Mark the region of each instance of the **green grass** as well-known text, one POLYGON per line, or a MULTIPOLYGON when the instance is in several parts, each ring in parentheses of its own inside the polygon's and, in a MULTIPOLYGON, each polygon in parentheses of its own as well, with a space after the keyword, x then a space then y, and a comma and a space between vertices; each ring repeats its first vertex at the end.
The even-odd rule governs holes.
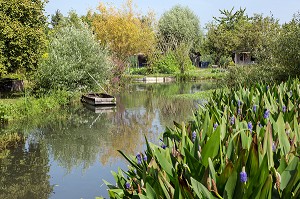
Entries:
POLYGON ((18 98, 10 99, 0 99, 0 121, 5 121, 9 122, 22 119, 30 116, 31 117, 39 115, 61 107, 69 104, 75 101, 79 101, 80 97, 80 93, 70 93, 66 91, 53 91, 52 93, 38 97, 30 96, 18 98))
POLYGON ((208 90, 192 93, 194 94, 183 94, 173 95, 172 98, 187 99, 193 100, 204 99, 209 99, 212 95, 215 90, 216 89, 210 89, 212 90, 208 90))
POLYGON ((222 79, 227 73, 228 72, 224 69, 216 68, 197 68, 193 70, 192 70, 186 73, 189 75, 197 79, 197 80, 208 79, 222 79))

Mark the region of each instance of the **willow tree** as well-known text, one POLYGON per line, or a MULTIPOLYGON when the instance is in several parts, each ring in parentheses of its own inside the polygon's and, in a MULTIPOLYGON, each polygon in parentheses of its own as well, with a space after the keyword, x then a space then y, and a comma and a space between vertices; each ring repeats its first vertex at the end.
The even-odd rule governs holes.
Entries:
POLYGON ((174 53, 178 68, 181 74, 185 73, 192 64, 189 56, 192 51, 198 51, 198 45, 201 38, 200 23, 199 18, 194 14, 192 10, 187 7, 177 5, 165 12, 159 20, 158 25, 158 41, 159 55, 161 51, 166 55, 174 53))
POLYGON ((155 43, 155 36, 152 25, 153 25, 153 14, 149 12, 147 15, 143 16, 139 13, 134 11, 133 7, 132 0, 128 0, 121 8, 117 8, 111 5, 100 3, 97 9, 100 12, 94 12, 91 17, 92 17, 92 25, 99 41, 103 44, 108 46, 111 50, 118 58, 125 59, 129 56, 139 53, 147 54, 153 50, 155 43))
POLYGON ((196 14, 194 14, 192 10, 187 7, 179 6, 181 5, 177 5, 165 12, 159 20, 158 25, 158 31, 159 39, 161 44, 165 45, 166 48, 175 48, 179 45, 186 44, 193 44, 199 39, 201 34, 200 27, 200 23, 199 19, 196 14))

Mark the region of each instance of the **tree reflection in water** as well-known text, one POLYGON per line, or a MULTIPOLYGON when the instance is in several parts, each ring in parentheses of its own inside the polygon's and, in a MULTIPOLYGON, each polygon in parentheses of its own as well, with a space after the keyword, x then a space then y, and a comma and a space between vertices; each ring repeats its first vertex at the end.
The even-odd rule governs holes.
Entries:
POLYGON ((49 160, 47 151, 45 145, 41 143, 29 143, 27 147, 26 147, 24 142, 15 148, 13 147, 9 149, 9 156, 4 157, 0 159, 0 198, 7 199, 17 198, 40 199, 48 199, 54 188, 49 183, 50 176, 48 175, 50 166, 49 165, 49 160))

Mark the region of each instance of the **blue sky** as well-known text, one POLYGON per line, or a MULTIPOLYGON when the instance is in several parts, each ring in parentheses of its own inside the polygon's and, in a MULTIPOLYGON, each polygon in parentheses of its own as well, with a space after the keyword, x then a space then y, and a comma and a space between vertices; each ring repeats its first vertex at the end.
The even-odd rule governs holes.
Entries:
MULTIPOLYGON (((289 22, 292 18, 293 14, 300 10, 300 0, 133 0, 133 1, 141 12, 146 13, 149 9, 154 10, 158 19, 161 15, 161 14, 168 10, 175 5, 179 4, 182 5, 187 6, 194 11, 195 14, 199 17, 202 28, 207 23, 213 20, 213 16, 220 16, 219 9, 223 10, 224 9, 230 10, 233 6, 235 9, 242 8, 246 8, 246 13, 251 16, 255 13, 262 14, 265 16, 270 16, 271 12, 275 18, 279 19, 280 23, 289 22)), ((88 9, 96 10, 96 8, 99 4, 100 0, 50 0, 46 5, 46 14, 50 15, 55 13, 58 8, 65 16, 70 10, 74 10, 81 15, 85 15, 88 9)), ((108 2, 113 4, 119 7, 125 0, 103 0, 100 2, 108 2)))

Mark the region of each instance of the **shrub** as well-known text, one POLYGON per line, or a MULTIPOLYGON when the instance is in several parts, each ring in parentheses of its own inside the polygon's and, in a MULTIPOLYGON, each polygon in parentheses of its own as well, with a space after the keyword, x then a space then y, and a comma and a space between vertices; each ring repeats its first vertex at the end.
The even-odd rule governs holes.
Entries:
POLYGON ((130 74, 131 73, 133 75, 147 75, 149 72, 147 68, 146 67, 142 67, 140 68, 131 68, 130 74))
POLYGON ((96 81, 102 84, 109 78, 111 67, 108 55, 108 50, 97 42, 91 30, 88 29, 86 25, 80 22, 82 28, 76 28, 72 25, 68 25, 60 28, 52 34, 50 36, 50 40, 48 54, 43 60, 35 76, 36 86, 43 91, 60 88, 69 91, 76 91, 97 89, 98 85, 89 75, 90 73, 96 81))
POLYGON ((176 58, 176 56, 174 52, 172 51, 170 51, 165 54, 158 56, 152 65, 152 66, 156 72, 164 74, 172 74, 177 73, 180 71, 178 65, 179 67, 179 64, 176 58))
POLYGON ((224 80, 225 81, 224 83, 230 86, 235 86, 240 84, 251 85, 255 84, 259 82, 274 82, 283 80, 280 74, 283 74, 281 70, 281 68, 275 66, 249 65, 237 65, 235 66, 229 66, 228 68, 228 72, 224 80))

